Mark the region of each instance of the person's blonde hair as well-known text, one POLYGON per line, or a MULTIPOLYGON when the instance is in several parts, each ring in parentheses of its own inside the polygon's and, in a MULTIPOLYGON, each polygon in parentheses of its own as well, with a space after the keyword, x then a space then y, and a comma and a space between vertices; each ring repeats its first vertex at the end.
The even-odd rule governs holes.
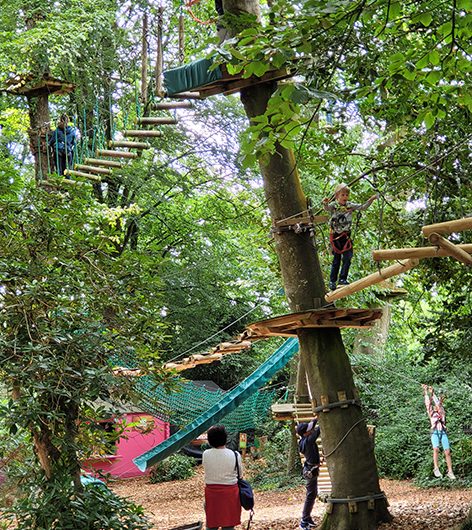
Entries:
POLYGON ((347 184, 343 183, 341 183, 337 185, 334 191, 334 196, 336 197, 342 190, 346 190, 349 193, 351 191, 347 184))

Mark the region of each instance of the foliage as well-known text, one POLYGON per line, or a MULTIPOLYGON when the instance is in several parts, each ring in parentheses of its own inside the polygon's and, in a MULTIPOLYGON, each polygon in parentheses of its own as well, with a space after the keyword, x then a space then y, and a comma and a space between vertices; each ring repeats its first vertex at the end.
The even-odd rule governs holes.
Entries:
POLYGON ((196 462, 194 458, 179 454, 174 454, 156 465, 151 470, 150 479, 151 483, 155 483, 166 482, 176 480, 184 480, 193 476, 195 472, 194 466, 196 462))
POLYGON ((25 494, 5 515, 15 516, 16 526, 19 530, 53 528, 60 530, 87 529, 99 528, 105 530, 145 530, 151 528, 141 508, 128 501, 118 497, 105 487, 95 486, 85 487, 82 492, 77 492, 70 482, 68 477, 64 476, 61 482, 49 483, 45 481, 41 482, 36 479, 32 482, 24 485, 25 494))
POLYGON ((354 366, 356 379, 368 422, 376 425, 375 451, 380 474, 391 478, 402 479, 414 477, 420 486, 432 486, 446 483, 447 479, 431 481, 432 469, 432 457, 429 430, 429 421, 426 414, 422 390, 420 383, 425 382, 434 386, 437 393, 445 393, 445 407, 447 415, 448 435, 451 445, 454 471, 458 479, 454 484, 459 486, 470 485, 472 466, 471 440, 463 430, 472 422, 470 410, 464 405, 470 392, 470 366, 458 364, 453 372, 444 372, 440 364, 432 361, 422 366, 408 360, 408 354, 377 359, 370 356, 356 356, 354 366))
POLYGON ((288 425, 282 425, 277 422, 269 421, 263 433, 267 436, 268 440, 263 447, 258 458, 252 462, 247 460, 246 465, 251 484, 259 490, 263 490, 284 489, 300 485, 302 483, 301 472, 296 475, 287 476, 287 451, 291 443, 291 433, 288 425))

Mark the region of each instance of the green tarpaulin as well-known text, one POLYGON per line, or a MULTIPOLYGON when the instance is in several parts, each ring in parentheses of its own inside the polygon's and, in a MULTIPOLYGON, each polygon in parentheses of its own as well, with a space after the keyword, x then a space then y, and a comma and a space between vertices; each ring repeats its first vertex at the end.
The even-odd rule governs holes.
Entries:
POLYGON ((183 92, 189 91, 206 85, 222 78, 220 66, 210 70, 214 61, 207 59, 201 59, 177 68, 168 70, 164 72, 164 85, 167 95, 170 96, 183 92))

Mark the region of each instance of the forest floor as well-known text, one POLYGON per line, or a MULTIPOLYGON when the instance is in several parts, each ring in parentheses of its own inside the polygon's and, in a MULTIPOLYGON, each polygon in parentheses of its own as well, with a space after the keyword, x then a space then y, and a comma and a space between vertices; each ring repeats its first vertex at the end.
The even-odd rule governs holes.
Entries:
MULTIPOLYGON (((408 481, 381 480, 381 488, 387 495, 394 520, 389 524, 381 525, 381 530, 452 530, 465 518, 472 503, 472 490, 435 488, 426 490, 417 488, 408 481)), ((189 480, 152 484, 145 478, 123 480, 112 484, 111 489, 121 496, 142 505, 152 522, 155 530, 167 530, 204 519, 203 502, 203 473, 199 467, 196 475, 189 480)), ((284 491, 255 491, 256 506, 255 515, 251 529, 258 530, 297 530, 304 499, 304 486, 284 491)), ((325 510, 326 505, 316 501, 313 515, 316 523, 320 522, 325 510)), ((247 513, 243 511, 243 529, 248 518, 247 513)))

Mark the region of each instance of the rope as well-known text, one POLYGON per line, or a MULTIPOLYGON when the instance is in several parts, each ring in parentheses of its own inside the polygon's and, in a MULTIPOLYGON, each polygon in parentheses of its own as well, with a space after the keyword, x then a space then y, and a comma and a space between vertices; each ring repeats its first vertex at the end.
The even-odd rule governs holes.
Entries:
MULTIPOLYGON (((454 152, 460 147, 472 139, 472 134, 463 140, 454 145, 451 149, 439 157, 433 160, 428 164, 412 173, 390 185, 385 191, 395 188, 431 167, 435 164, 448 156, 454 152)), ((347 183, 347 187, 351 187, 354 184, 363 179, 366 179, 367 174, 363 174, 347 183)), ((304 210, 282 219, 278 220, 280 222, 284 221, 289 220, 302 214, 306 212, 306 208, 304 210)), ((315 213, 315 216, 324 210, 320 207, 315 213)), ((371 186, 377 191, 380 191, 375 188, 371 182, 371 186)), ((379 193, 383 198, 383 193, 379 193)))
POLYGON ((365 421, 365 418, 361 418, 361 419, 351 426, 351 427, 345 434, 334 448, 334 449, 327 454, 323 454, 324 458, 327 458, 333 454, 341 445, 353 429, 359 424, 363 421, 365 421))
POLYGON ((217 18, 214 17, 204 21, 198 18, 193 12, 191 8, 192 5, 196 4, 201 0, 191 0, 185 4, 184 5, 193 20, 203 25, 208 25, 216 22, 217 18))
POLYGON ((262 301, 261 303, 255 306, 248 311, 240 317, 209 337, 198 343, 192 347, 182 353, 171 359, 165 362, 172 362, 192 351, 204 344, 210 340, 223 332, 234 325, 234 324, 238 322, 251 313, 263 305, 262 301))

